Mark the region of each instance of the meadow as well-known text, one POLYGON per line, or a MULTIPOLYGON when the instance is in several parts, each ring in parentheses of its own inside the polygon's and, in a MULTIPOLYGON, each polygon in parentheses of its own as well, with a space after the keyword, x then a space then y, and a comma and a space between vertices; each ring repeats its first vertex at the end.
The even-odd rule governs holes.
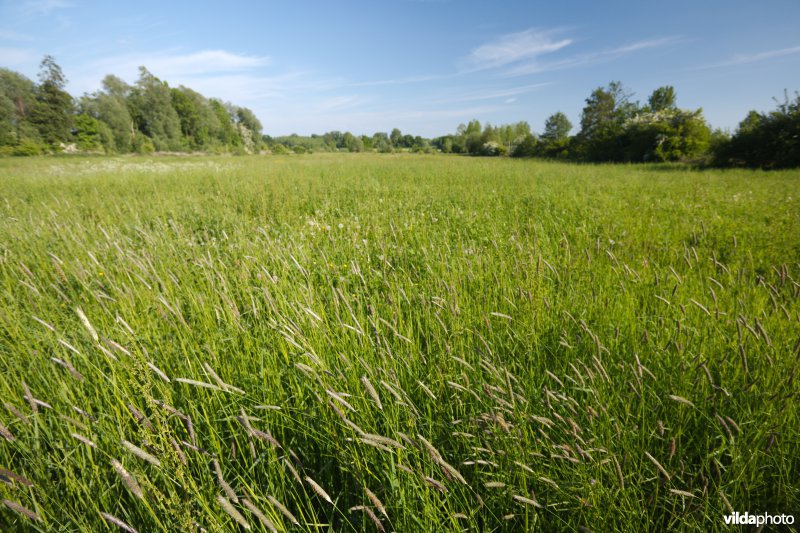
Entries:
POLYGON ((220 531, 242 529, 266 531, 723 531, 728 513, 792 513, 800 520, 800 211, 800 171, 698 171, 676 166, 588 165, 444 156, 326 154, 278 157, 55 157, 0 160, 0 529, 8 531, 220 531))

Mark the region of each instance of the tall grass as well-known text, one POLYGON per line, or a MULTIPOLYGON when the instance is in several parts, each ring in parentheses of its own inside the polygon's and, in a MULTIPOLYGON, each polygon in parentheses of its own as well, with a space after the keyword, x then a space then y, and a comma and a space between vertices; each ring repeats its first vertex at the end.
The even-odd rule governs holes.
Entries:
POLYGON ((468 530, 724 530, 723 515, 733 511, 800 513, 800 422, 796 374, 800 349, 800 177, 797 172, 698 172, 668 167, 594 166, 440 157, 323 155, 298 158, 160 158, 0 160, 0 463, 0 528, 7 530, 101 530, 107 525, 131 531, 223 529, 445 531, 468 530))

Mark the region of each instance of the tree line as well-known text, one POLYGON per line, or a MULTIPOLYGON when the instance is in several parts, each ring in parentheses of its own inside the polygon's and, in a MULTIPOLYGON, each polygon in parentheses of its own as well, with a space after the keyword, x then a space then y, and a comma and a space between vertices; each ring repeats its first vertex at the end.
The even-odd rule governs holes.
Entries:
POLYGON ((102 82, 102 90, 75 99, 65 91, 66 79, 61 68, 51 56, 45 56, 41 63, 37 84, 15 71, 0 68, 0 154, 31 155, 66 150, 108 153, 148 153, 156 151, 258 152, 263 144, 261 123, 251 110, 212 98, 208 98, 185 86, 171 87, 141 66, 138 79, 132 86, 114 75, 107 75, 102 82))
POLYGON ((455 135, 448 135, 433 140, 432 144, 443 152, 487 156, 509 155, 513 157, 535 157, 587 162, 685 162, 719 166, 739 166, 769 168, 800 167, 800 94, 792 100, 787 96, 770 112, 751 111, 733 134, 711 128, 703 117, 702 110, 680 109, 676 103, 676 93, 672 85, 656 88, 644 104, 632 101, 632 94, 619 82, 610 82, 608 86, 595 89, 586 100, 581 115, 579 132, 570 136, 573 126, 564 113, 558 112, 548 117, 541 135, 533 134, 526 122, 496 127, 474 120, 465 125, 460 125, 455 135))
POLYGON ((195 151, 217 153, 303 153, 323 151, 372 152, 437 152, 483 156, 532 157, 591 162, 684 162, 723 166, 782 168, 800 166, 800 94, 791 100, 786 93, 775 109, 767 112, 750 111, 733 134, 710 128, 700 109, 680 109, 673 86, 657 87, 643 104, 632 100, 632 94, 617 80, 594 90, 584 102, 578 131, 572 135, 573 125, 564 113, 558 111, 546 119, 541 135, 533 132, 528 122, 494 126, 473 120, 458 127, 455 134, 429 139, 402 133, 399 129, 362 136, 336 130, 322 134, 273 137, 262 134, 262 125, 251 110, 202 95, 186 86, 171 87, 141 66, 138 79, 132 86, 112 74, 104 77, 101 90, 75 99, 65 91, 66 77, 51 55, 41 61, 38 84, 16 72, 0 67, 0 154, 29 155, 65 150, 107 153, 148 153, 156 151, 195 151))

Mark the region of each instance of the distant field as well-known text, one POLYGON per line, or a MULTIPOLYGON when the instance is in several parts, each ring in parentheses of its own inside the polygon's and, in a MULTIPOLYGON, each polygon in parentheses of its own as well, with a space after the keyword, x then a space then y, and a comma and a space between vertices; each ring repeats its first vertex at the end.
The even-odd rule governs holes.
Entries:
POLYGON ((299 157, 68 158, 0 159, 0 500, 0 530, 102 531, 107 525, 147 531, 233 530, 546 531, 730 530, 723 517, 731 512, 800 513, 800 172, 692 171, 677 167, 595 166, 442 156, 315 155, 299 157))

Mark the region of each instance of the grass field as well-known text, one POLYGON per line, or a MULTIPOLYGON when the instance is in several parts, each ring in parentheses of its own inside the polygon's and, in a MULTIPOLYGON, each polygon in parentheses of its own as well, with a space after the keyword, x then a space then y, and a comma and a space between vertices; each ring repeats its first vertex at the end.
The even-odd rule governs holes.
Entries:
POLYGON ((677 167, 585 166, 527 161, 429 156, 314 155, 301 157, 0 159, 0 458, 0 530, 68 531, 128 527, 143 531, 232 530, 555 531, 729 530, 722 518, 732 511, 800 514, 800 280, 800 172, 692 171, 677 167))

